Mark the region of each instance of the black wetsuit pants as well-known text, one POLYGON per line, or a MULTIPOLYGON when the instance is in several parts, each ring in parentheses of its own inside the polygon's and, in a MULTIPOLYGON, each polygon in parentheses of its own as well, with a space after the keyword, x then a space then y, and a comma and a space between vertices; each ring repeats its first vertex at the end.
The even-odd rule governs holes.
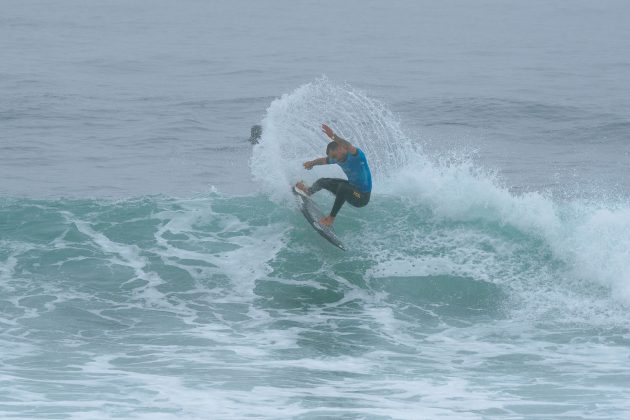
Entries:
POLYGON ((370 192, 361 192, 351 185, 347 180, 336 178, 319 178, 309 189, 309 193, 313 194, 322 189, 325 189, 331 192, 336 196, 330 215, 335 218, 345 201, 356 207, 362 207, 368 204, 370 197, 370 192))

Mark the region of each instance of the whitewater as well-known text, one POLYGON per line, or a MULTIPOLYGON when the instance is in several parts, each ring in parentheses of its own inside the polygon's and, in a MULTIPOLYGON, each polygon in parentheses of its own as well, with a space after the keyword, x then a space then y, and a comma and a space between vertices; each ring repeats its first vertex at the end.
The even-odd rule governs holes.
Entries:
MULTIPOLYGON (((336 84, 324 76, 272 101, 264 117, 261 143, 253 147, 250 164, 258 192, 238 196, 215 190, 185 198, 154 196, 123 199, 51 199, 3 198, 0 207, 0 256, 2 384, 0 411, 5 418, 322 418, 623 418, 630 412, 628 384, 628 307, 630 303, 630 208, 627 204, 558 199, 540 192, 514 193, 501 184, 501 178, 457 154, 431 156, 401 128, 400 120, 382 103, 345 84, 336 84), (372 203, 363 210, 345 206, 335 225, 350 250, 344 253, 317 236, 296 209, 287 185, 297 180, 337 174, 334 166, 303 172, 300 163, 320 153, 325 144, 318 130, 324 120, 368 154, 376 178, 372 203)), ((318 203, 327 208, 333 199, 322 194, 318 203)))

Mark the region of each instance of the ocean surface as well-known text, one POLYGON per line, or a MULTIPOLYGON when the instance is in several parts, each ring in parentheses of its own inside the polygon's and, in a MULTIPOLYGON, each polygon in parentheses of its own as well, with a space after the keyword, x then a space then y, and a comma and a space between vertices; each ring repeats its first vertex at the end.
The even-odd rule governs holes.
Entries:
MULTIPOLYGON (((630 2, 617 0, 339 1, 34 1, 2 0, 0 16, 0 419, 626 419, 630 415, 630 2), (361 210, 345 205, 334 225, 349 251, 340 251, 321 238, 303 219, 287 187, 293 182, 343 174, 335 166, 303 170, 303 161, 323 156, 326 142, 318 127, 323 121, 366 152, 375 184, 370 204, 361 210), (263 126, 261 142, 253 147, 247 140, 253 123, 263 126)), ((332 197, 323 192, 315 197, 323 209, 332 205, 332 197)))

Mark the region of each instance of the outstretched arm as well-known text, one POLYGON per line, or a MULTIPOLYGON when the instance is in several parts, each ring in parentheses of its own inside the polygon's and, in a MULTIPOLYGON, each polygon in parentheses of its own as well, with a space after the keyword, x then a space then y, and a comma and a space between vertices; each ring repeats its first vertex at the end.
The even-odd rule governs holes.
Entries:
POLYGON ((327 157, 321 157, 323 158, 318 158, 311 161, 308 161, 303 164, 304 168, 308 170, 312 169, 313 166, 320 165, 324 165, 328 164, 328 162, 327 157))
POLYGON ((355 147, 351 143, 335 134, 331 128, 325 124, 322 124, 322 131, 333 141, 344 147, 349 152, 353 155, 357 153, 355 147))

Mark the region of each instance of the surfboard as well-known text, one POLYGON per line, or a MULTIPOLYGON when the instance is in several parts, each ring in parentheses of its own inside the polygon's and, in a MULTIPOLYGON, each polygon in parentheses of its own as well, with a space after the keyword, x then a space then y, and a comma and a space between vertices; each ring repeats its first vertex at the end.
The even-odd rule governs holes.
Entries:
POLYGON ((298 206, 306 219, 310 224, 318 233, 332 244, 345 251, 346 249, 332 228, 319 223, 319 220, 325 216, 313 200, 305 193, 294 186, 292 190, 295 195, 298 206))

